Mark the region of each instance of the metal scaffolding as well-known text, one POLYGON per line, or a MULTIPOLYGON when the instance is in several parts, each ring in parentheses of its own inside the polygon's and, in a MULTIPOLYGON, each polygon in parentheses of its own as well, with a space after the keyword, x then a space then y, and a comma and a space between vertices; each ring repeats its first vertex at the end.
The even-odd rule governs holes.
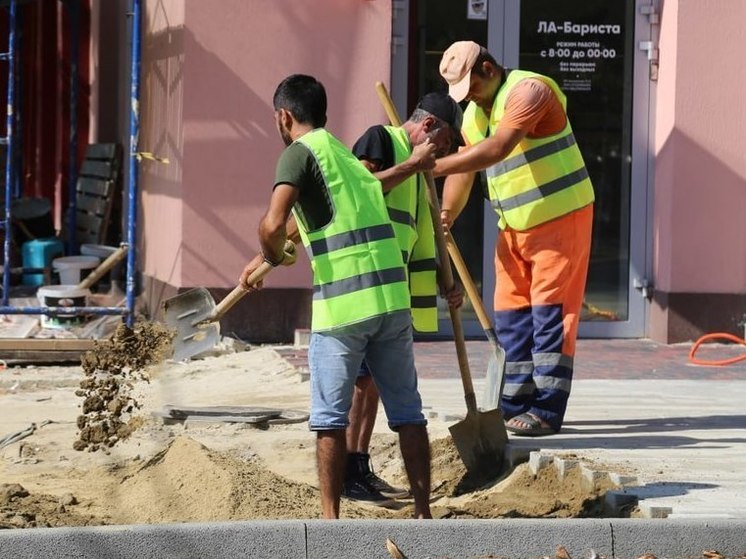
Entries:
MULTIPOLYGON (((18 314, 25 315, 122 315, 130 327, 134 320, 136 285, 135 280, 138 182, 138 158, 140 69, 141 45, 141 0, 131 0, 130 15, 131 36, 130 51, 130 88, 128 149, 125 156, 128 172, 126 189, 127 195, 126 244, 128 248, 126 266, 126 294, 124 307, 89 306, 78 307, 20 306, 10 305, 11 251, 13 239, 12 217, 11 213, 13 200, 21 194, 20 187, 16 185, 20 175, 17 136, 20 126, 17 88, 20 82, 17 69, 19 26, 19 0, 8 0, 2 4, 8 11, 8 51, 0 54, 0 63, 7 62, 8 81, 7 92, 6 136, 0 138, 0 145, 6 145, 4 198, 5 204, 4 214, 0 222, 0 230, 4 230, 3 259, 2 297, 0 307, 0 315, 18 314)), ((75 242, 76 221, 75 217, 77 172, 76 158, 78 141, 77 122, 78 93, 79 35, 80 0, 67 0, 66 5, 70 11, 71 57, 70 105, 70 141, 68 248, 69 253, 76 249, 75 242)))

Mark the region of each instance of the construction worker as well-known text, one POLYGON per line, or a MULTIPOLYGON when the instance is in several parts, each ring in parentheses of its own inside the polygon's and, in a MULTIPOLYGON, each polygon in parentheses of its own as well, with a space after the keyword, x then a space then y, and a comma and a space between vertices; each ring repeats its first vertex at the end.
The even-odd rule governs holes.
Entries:
POLYGON ((436 161, 435 175, 450 175, 445 182, 441 216, 444 226, 449 228, 467 202, 475 172, 485 169, 490 201, 499 218, 499 234, 495 253, 496 285, 494 298, 495 322, 498 338, 508 353, 502 406, 508 430, 517 435, 539 436, 557 433, 562 425, 571 386, 578 323, 584 292, 590 252, 594 191, 566 113, 566 97, 551 78, 528 71, 504 69, 482 46, 468 40, 453 43, 442 55, 439 72, 449 85, 449 94, 457 101, 468 100, 462 131, 467 146, 454 155, 436 161))
MULTIPOLYGON (((420 332, 438 332, 435 242, 432 220, 428 205, 427 185, 420 171, 428 169, 431 165, 426 157, 424 165, 422 153, 431 154, 431 144, 436 146, 435 155, 439 157, 448 154, 455 143, 461 144, 460 128, 463 115, 460 106, 445 93, 429 93, 421 98, 409 119, 399 127, 378 125, 369 128, 353 146, 352 151, 381 183, 387 207, 408 273, 414 329, 420 332)), ((407 497, 407 489, 393 487, 374 473, 371 467, 369 447, 378 408, 378 392, 364 362, 356 383, 347 431, 348 461, 342 495, 349 498, 383 504, 391 499, 407 497)), ((464 299, 460 287, 455 287, 445 295, 449 304, 458 308, 464 299)))
POLYGON ((367 362, 380 393, 390 428, 398 432, 401 450, 414 499, 414 517, 429 518, 430 462, 428 438, 414 364, 409 290, 406 271, 378 182, 342 143, 325 130, 327 101, 324 86, 311 76, 295 74, 280 82, 273 97, 277 129, 286 146, 277 163, 275 185, 267 210, 258 227, 262 253, 245 266, 239 282, 248 291, 261 288, 261 282, 250 285, 247 278, 264 262, 277 266, 291 260, 284 248, 288 235, 294 242, 300 237, 310 257, 313 272, 312 331, 309 349, 311 404, 309 427, 317 433, 317 461, 323 518, 338 518, 346 455, 345 434, 355 381, 363 359, 367 362), (295 229, 286 229, 291 212, 295 215, 295 229))

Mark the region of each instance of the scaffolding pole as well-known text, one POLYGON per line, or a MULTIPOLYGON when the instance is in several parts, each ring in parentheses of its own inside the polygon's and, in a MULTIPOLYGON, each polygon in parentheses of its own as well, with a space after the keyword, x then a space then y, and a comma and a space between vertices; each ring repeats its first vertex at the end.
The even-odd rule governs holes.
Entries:
POLYGON ((139 180, 138 169, 139 114, 141 49, 141 0, 132 0, 131 48, 130 59, 131 64, 130 105, 129 149, 128 154, 128 200, 127 243, 129 247, 127 255, 126 304, 129 312, 127 316, 127 325, 131 327, 134 322, 135 290, 136 242, 137 244, 136 234, 137 200, 139 180))
POLYGON ((13 134, 15 114, 15 52, 16 34, 17 0, 11 0, 9 8, 9 30, 8 51, 3 56, 7 61, 8 69, 6 129, 6 135, 1 141, 6 147, 5 186, 5 204, 3 222, 4 233, 3 262, 3 280, 2 307, 8 306, 11 272, 12 220, 11 215, 14 145, 14 138, 13 134))

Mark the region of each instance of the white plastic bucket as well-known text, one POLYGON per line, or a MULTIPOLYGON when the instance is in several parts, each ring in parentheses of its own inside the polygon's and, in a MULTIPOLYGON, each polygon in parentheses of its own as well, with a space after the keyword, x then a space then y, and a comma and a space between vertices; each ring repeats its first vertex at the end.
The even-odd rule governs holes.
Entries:
MULTIPOLYGON (((37 292, 37 297, 41 306, 46 307, 82 307, 87 306, 88 297, 90 294, 90 289, 81 289, 74 285, 53 285, 40 287, 37 292)), ((69 328, 81 325, 85 323, 86 317, 83 315, 69 314, 71 315, 55 315, 53 316, 41 315, 41 324, 43 328, 69 328)))
POLYGON ((100 258, 93 256, 69 256, 57 258, 52 261, 52 266, 54 270, 59 276, 59 284, 64 285, 71 286, 79 284, 82 279, 98 266, 100 258))

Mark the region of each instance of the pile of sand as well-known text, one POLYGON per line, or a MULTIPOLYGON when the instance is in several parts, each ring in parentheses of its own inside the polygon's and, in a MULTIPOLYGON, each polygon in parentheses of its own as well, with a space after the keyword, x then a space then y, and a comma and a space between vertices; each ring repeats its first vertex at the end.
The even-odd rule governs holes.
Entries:
MULTIPOLYGON (((162 451, 147 461, 135 459, 113 467, 100 468, 86 475, 99 480, 99 493, 82 496, 79 503, 59 508, 59 498, 37 494, 33 499, 7 499, 0 512, 16 520, 5 524, 21 527, 36 525, 47 526, 102 524, 127 524, 218 521, 260 519, 307 519, 320 517, 319 493, 316 487, 284 478, 271 471, 260 457, 242 459, 229 452, 214 451, 186 436, 178 436, 162 451)), ((433 513, 436 518, 486 518, 517 517, 538 518, 602 516, 602 489, 588 490, 575 473, 559 481, 554 468, 545 468, 535 477, 524 464, 502 481, 468 493, 463 492, 466 472, 449 438, 433 441, 433 513)), ((385 507, 343 500, 341 513, 343 518, 411 518, 413 506, 410 498, 385 507)))
POLYGON ((168 448, 151 459, 123 481, 113 499, 117 504, 118 514, 132 522, 143 523, 282 518, 314 518, 318 516, 318 492, 312 487, 287 480, 276 475, 264 467, 258 460, 242 461, 229 455, 211 451, 188 437, 175 438, 168 448))

